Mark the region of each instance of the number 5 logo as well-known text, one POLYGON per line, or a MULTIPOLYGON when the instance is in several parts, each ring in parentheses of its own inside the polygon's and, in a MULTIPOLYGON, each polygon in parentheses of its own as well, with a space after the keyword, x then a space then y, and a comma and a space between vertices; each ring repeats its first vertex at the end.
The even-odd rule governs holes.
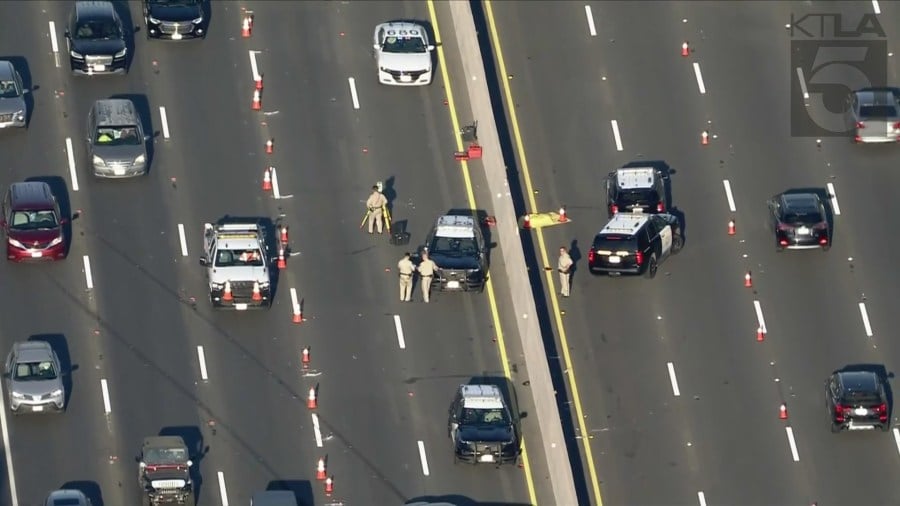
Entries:
POLYGON ((809 105, 807 112, 811 120, 820 128, 833 133, 848 133, 847 107, 846 98, 848 93, 858 89, 873 86, 870 77, 863 71, 871 45, 849 46, 843 41, 840 46, 819 45, 808 77, 809 105), (838 112, 831 111, 838 103, 842 109, 838 112))

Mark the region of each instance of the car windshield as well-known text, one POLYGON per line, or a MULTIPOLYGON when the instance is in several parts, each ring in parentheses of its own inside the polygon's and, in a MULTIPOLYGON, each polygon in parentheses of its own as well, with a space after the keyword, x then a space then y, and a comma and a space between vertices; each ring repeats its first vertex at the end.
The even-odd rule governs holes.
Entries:
POLYGON ((244 266, 250 266, 259 267, 264 265, 262 255, 260 249, 244 249, 246 250, 237 249, 233 250, 221 249, 217 252, 215 267, 244 266))
POLYGON ((618 195, 618 205, 625 207, 636 205, 650 205, 651 203, 655 204, 659 199, 655 190, 644 189, 643 190, 625 191, 620 191, 618 195))
POLYGON ((15 82, 11 80, 0 81, 0 98, 14 98, 20 96, 15 82))
POLYGON ((860 116, 863 118, 891 118, 899 116, 898 115, 896 106, 886 105, 871 105, 867 106, 861 106, 860 111, 860 116))
POLYGON ((111 20, 90 20, 79 23, 73 33, 74 39, 85 40, 96 40, 121 38, 120 32, 117 24, 111 20))
POLYGON ((147 464, 181 464, 186 462, 188 458, 186 449, 182 448, 149 448, 144 450, 143 461, 147 464))
POLYGON ((14 230, 29 230, 52 229, 57 227, 58 223, 55 211, 51 210, 40 210, 36 211, 14 211, 12 218, 12 222, 9 227, 14 230))
POLYGON ((42 361, 38 362, 21 362, 16 364, 14 375, 14 379, 18 381, 30 381, 51 380, 57 378, 57 373, 52 362, 48 361, 42 361))
POLYGON ((636 251, 638 248, 636 237, 617 234, 608 234, 595 238, 594 249, 597 251, 608 251, 612 252, 621 251, 636 251))
POLYGON ((474 238, 458 238, 436 237, 432 242, 429 252, 432 255, 440 255, 454 257, 476 256, 479 250, 476 242, 474 238))
POLYGON ((132 125, 127 127, 98 127, 95 137, 95 141, 97 145, 109 146, 132 145, 140 145, 142 141, 138 135, 137 128, 132 125))
POLYGON ((501 409, 480 409, 464 408, 462 414, 461 423, 464 425, 499 425, 504 426, 509 424, 505 411, 501 409))
POLYGON ((384 39, 383 47, 383 51, 387 53, 425 53, 427 49, 425 42, 421 37, 403 37, 389 36, 384 39))

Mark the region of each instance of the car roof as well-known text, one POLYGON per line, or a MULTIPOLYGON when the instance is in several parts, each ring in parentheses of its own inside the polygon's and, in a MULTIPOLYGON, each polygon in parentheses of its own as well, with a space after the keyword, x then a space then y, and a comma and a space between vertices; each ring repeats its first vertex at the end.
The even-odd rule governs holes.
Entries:
POLYGON ((475 221, 473 217, 461 215, 446 215, 438 218, 436 225, 435 236, 439 237, 454 238, 475 238, 475 221))
POLYGON ((45 341, 22 341, 14 344, 14 350, 15 350, 19 361, 26 362, 33 362, 49 360, 53 358, 53 350, 49 343, 45 341))
POLYGON ((115 9, 112 3, 113 2, 101 0, 83 0, 79 1, 76 1, 74 7, 77 18, 104 18, 104 19, 115 16, 115 9))
POLYGON ((17 182, 10 185, 11 200, 10 203, 12 210, 41 210, 48 209, 53 207, 53 196, 52 191, 47 183, 39 181, 29 181, 27 182, 17 182))
POLYGON ((46 502, 46 506, 55 506, 56 501, 80 501, 76 503, 68 502, 67 504, 74 506, 80 506, 89 504, 86 496, 82 491, 73 489, 61 489, 51 492, 48 496, 46 502))
POLYGON ((460 391, 463 401, 463 408, 480 409, 504 409, 503 397, 499 388, 495 385, 462 385, 460 391))
POLYGON ((135 105, 131 100, 125 99, 102 99, 96 101, 93 107, 93 111, 95 115, 97 126, 130 126, 138 124, 138 116, 135 105))
POLYGON ((0 60, 0 79, 5 80, 13 80, 15 75, 15 69, 13 64, 8 60, 0 60))
POLYGON ((619 213, 614 216, 604 227, 599 233, 600 235, 611 234, 624 234, 631 235, 635 233, 650 219, 650 215, 642 213, 619 213))
POLYGON ((880 380, 877 374, 871 371, 840 371, 837 375, 841 385, 846 393, 877 393, 880 380))
POLYGON ((143 448, 180 448, 187 449, 186 445, 180 436, 155 436, 151 437, 145 437, 143 444, 143 448))
POLYGON ((654 184, 656 176, 656 170, 651 167, 629 167, 625 168, 621 168, 616 171, 616 183, 619 188, 624 190, 647 189, 652 188, 654 184))
POLYGON ((407 22, 389 22, 378 25, 377 29, 385 29, 388 36, 394 35, 405 36, 416 36, 414 37, 424 36, 426 32, 423 26, 415 23, 407 22))
POLYGON ((855 92, 860 105, 862 106, 883 105, 897 105, 896 97, 891 89, 887 88, 867 88, 855 92))

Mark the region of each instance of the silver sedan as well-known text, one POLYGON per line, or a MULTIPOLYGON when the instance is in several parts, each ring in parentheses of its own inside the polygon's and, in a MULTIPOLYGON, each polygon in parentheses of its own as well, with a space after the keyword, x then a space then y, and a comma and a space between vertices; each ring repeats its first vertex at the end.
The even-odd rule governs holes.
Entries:
POLYGON ((13 64, 7 60, 0 60, 0 128, 15 127, 24 129, 27 125, 27 105, 25 99, 25 94, 29 91, 24 88, 21 76, 16 70, 13 64))

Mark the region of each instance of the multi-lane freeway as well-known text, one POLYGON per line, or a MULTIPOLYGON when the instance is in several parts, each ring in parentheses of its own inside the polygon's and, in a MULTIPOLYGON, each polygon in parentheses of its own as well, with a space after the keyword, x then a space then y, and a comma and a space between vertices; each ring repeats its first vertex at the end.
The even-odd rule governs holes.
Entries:
MULTIPOLYGON (((29 130, 0 132, 1 187, 36 176, 51 182, 66 214, 75 214, 70 255, 66 261, 36 265, 3 264, 0 349, 30 338, 48 338, 62 358, 71 394, 65 415, 5 417, 3 437, 8 452, 3 504, 37 504, 51 490, 65 486, 86 490, 96 506, 138 504, 137 456, 143 437, 163 433, 182 435, 193 449, 200 505, 248 504, 250 493, 273 486, 295 490, 302 504, 395 505, 416 497, 451 497, 461 504, 547 504, 540 453, 520 466, 497 469, 453 465, 445 417, 456 386, 475 376, 501 377, 521 359, 514 338, 498 343, 499 327, 507 325, 505 299, 484 294, 436 296, 429 305, 397 302, 396 264, 403 250, 388 245, 386 236, 370 236, 357 228, 370 186, 384 180, 396 221, 406 221, 415 247, 438 215, 450 209, 476 205, 452 155, 457 143, 440 70, 430 88, 392 88, 378 85, 371 55, 373 26, 388 19, 419 19, 444 28, 441 52, 450 76, 460 85, 452 26, 444 6, 437 5, 435 17, 419 2, 211 2, 208 37, 201 41, 174 43, 145 41, 140 2, 118 2, 117 8, 132 33, 130 73, 120 77, 72 78, 63 33, 71 2, 32 1, 0 3, 0 18, 9 21, 0 34, 0 57, 13 58, 34 98, 29 130), (225 215, 280 218, 290 227, 291 257, 279 276, 275 305, 269 312, 223 313, 210 309, 200 257, 203 225, 225 215), (150 174, 137 180, 97 181, 90 174, 84 147, 86 115, 93 101, 116 95, 133 99, 153 135, 150 174), (317 458, 326 456, 335 491, 328 498, 315 475, 317 458), (276 166, 281 200, 260 190, 264 167, 276 166), (254 69, 265 78, 261 112, 251 111, 254 69), (290 288, 302 299, 304 323, 292 324, 290 288), (253 36, 241 38, 242 9, 253 10, 253 36), (310 387, 318 387, 318 409, 307 410, 306 395, 310 387), (312 360, 306 371, 299 364, 303 347, 310 347, 312 360), (274 139, 274 153, 263 153, 267 139, 274 139)), ((525 419, 526 449, 539 448, 540 432, 525 419)), ((472 116, 461 92, 454 105, 463 122, 472 116)), ((528 395, 519 395, 522 411, 533 411, 528 395)))
POLYGON ((900 492, 892 478, 900 471, 900 434, 875 432, 831 434, 824 404, 824 381, 832 371, 850 364, 868 364, 891 373, 900 361, 895 310, 898 275, 894 260, 898 175, 896 146, 857 146, 847 136, 791 136, 792 102, 814 89, 800 84, 791 52, 790 15, 841 13, 851 34, 864 14, 873 15, 887 34, 889 84, 896 85, 900 76, 894 59, 899 11, 893 4, 870 2, 696 2, 490 2, 484 30, 491 31, 501 98, 507 104, 511 142, 532 206, 543 212, 567 204, 571 224, 535 232, 538 265, 556 266, 556 246, 572 246, 577 267, 571 298, 560 299, 554 271, 546 276, 547 303, 553 314, 568 379, 581 393, 571 404, 591 504, 624 505, 651 504, 897 504, 900 492), (656 280, 592 277, 585 268, 591 240, 606 220, 603 176, 625 163, 640 160, 665 160, 673 171, 670 182, 673 212, 685 223, 686 247, 678 257, 668 260, 656 280), (828 189, 835 232, 832 250, 775 253, 773 234, 766 228, 766 200, 790 187, 828 189), (727 236, 727 222, 736 222, 736 236, 727 236), (710 144, 701 146, 701 131, 709 131, 710 144), (752 271, 752 287, 744 287, 745 272, 752 271), (689 56, 680 56, 682 42, 689 41, 689 56), (765 328, 764 342, 755 341, 757 328, 765 328), (779 419, 780 404, 786 404, 788 419, 779 419))

